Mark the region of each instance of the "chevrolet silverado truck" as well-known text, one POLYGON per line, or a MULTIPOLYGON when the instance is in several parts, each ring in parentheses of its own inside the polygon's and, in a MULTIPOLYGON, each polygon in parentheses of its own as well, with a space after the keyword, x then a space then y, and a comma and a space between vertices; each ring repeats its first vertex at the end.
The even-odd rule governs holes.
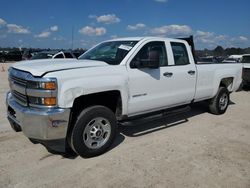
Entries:
POLYGON ((114 140, 118 122, 127 121, 133 118, 144 116, 156 112, 164 112, 168 109, 201 101, 206 101, 212 114, 224 114, 230 102, 229 94, 238 89, 241 83, 242 69, 241 64, 234 63, 222 64, 197 64, 194 55, 194 46, 192 38, 175 39, 154 37, 112 39, 101 43, 86 52, 77 59, 57 59, 25 61, 13 64, 9 71, 9 80, 10 90, 7 94, 6 100, 7 108, 7 116, 13 130, 20 131, 34 143, 41 143, 47 147, 67 152, 71 151, 83 157, 93 157, 106 152, 114 140))

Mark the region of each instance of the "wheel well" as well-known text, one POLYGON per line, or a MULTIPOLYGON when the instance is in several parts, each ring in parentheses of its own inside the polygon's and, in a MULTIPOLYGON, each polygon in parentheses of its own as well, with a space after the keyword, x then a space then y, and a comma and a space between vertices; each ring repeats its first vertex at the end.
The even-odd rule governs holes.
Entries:
POLYGON ((74 100, 73 106, 71 110, 70 121, 67 133, 67 140, 69 144, 70 142, 70 140, 69 140, 71 133, 73 127, 76 121, 78 116, 81 112, 84 109, 91 106, 96 105, 101 105, 106 107, 112 110, 118 119, 122 114, 122 103, 120 91, 115 90, 111 90, 113 91, 101 92, 92 94, 84 95, 79 97, 74 100))
POLYGON ((82 110, 88 107, 95 105, 101 105, 106 107, 113 111, 114 113, 117 117, 121 116, 122 112, 122 103, 120 91, 112 90, 113 91, 102 92, 91 94, 81 96, 75 99, 73 105, 71 112, 71 124, 75 124, 74 123, 77 117, 82 110))
POLYGON ((114 90, 114 91, 101 92, 92 94, 84 95, 77 98, 74 101, 72 110, 75 111, 81 111, 86 108, 90 106, 97 105, 102 105, 112 110, 115 114, 118 113, 118 110, 121 110, 121 96, 119 91, 114 90))
POLYGON ((233 77, 229 77, 227 78, 223 78, 221 81, 219 86, 222 87, 224 87, 228 89, 229 91, 232 87, 233 83, 233 77))

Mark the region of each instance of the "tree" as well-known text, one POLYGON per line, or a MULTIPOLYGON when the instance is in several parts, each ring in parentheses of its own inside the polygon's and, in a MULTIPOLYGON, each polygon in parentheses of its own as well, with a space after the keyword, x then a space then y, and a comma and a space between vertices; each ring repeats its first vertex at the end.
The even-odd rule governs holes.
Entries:
POLYGON ((214 56, 224 56, 225 54, 225 52, 222 46, 217 46, 213 51, 214 56))

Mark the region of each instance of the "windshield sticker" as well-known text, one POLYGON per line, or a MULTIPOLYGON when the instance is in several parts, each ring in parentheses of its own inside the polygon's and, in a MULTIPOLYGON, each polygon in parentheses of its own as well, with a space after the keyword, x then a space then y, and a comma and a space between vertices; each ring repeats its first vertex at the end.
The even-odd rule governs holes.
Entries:
POLYGON ((132 47, 131 46, 123 45, 124 44, 121 45, 117 48, 122 49, 127 51, 131 50, 132 47))

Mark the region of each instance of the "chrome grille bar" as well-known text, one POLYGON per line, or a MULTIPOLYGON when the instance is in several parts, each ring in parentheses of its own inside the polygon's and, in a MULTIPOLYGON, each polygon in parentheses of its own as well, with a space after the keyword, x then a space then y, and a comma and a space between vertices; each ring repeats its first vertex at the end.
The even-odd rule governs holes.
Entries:
POLYGON ((11 81, 12 81, 16 84, 21 86, 26 87, 27 83, 27 81, 21 78, 16 77, 14 76, 10 76, 11 81))
POLYGON ((25 106, 29 105, 27 103, 27 97, 24 95, 16 91, 12 90, 11 92, 16 101, 25 106))

